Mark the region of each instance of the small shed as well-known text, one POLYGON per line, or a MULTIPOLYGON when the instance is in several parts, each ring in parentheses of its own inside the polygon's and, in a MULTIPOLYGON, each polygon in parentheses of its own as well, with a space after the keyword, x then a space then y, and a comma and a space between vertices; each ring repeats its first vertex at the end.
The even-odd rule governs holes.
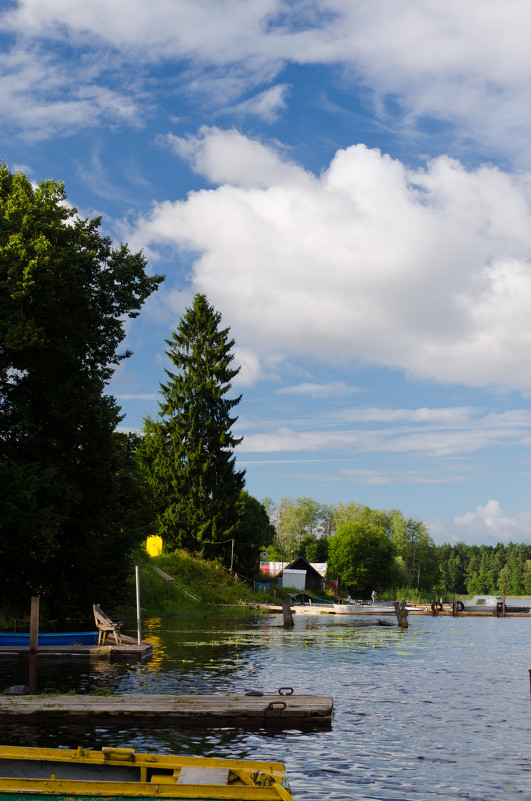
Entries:
POLYGON ((288 564, 287 564, 281 572, 277 574, 277 578, 282 581, 282 587, 289 587, 293 586, 297 589, 304 589, 308 591, 321 592, 323 588, 324 582, 323 575, 317 570, 303 557, 298 557, 288 564), (298 581, 296 586, 289 583, 291 576, 300 575, 305 572, 305 578, 303 588, 298 581))

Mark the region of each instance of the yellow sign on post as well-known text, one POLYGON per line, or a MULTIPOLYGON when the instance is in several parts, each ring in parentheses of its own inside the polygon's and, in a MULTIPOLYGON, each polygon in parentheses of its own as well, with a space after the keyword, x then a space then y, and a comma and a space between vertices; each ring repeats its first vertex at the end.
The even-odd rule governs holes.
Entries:
POLYGON ((159 556, 162 552, 163 545, 162 538, 158 535, 152 535, 147 538, 146 543, 146 548, 148 555, 152 557, 159 556))

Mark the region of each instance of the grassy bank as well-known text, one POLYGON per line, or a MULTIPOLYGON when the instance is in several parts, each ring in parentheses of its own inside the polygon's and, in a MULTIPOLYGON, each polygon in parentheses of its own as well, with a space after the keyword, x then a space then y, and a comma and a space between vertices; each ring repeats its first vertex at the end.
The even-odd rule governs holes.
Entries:
POLYGON ((415 588, 407 587, 400 587, 390 590, 379 592, 379 600, 384 601, 406 600, 409 603, 431 603, 434 599, 434 594, 427 591, 422 591, 415 588))
MULTIPOLYGON (((141 557, 140 582, 141 607, 147 615, 162 615, 209 616, 217 617, 230 616, 248 616, 254 612, 244 605, 248 602, 277 602, 289 594, 290 590, 277 589, 275 594, 255 591, 249 584, 240 580, 236 581, 227 571, 216 563, 207 561, 192 555, 185 551, 177 551, 156 557, 141 557), (171 583, 158 573, 155 568, 159 568, 175 580, 171 583)), ((123 616, 135 614, 136 608, 133 603, 117 610, 123 616)), ((135 599, 134 579, 131 579, 130 598, 135 599)))
MULTIPOLYGON (((244 581, 235 581, 228 571, 214 562, 209 562, 181 550, 152 558, 142 549, 136 554, 135 561, 140 567, 140 596, 143 615, 166 615, 222 617, 248 617, 259 613, 248 608, 246 602, 260 602, 269 603, 280 602, 294 590, 276 588, 275 593, 258 591, 244 581), (168 582, 154 569, 159 568, 173 578, 175 582, 168 582)), ((61 620, 48 620, 45 599, 41 599, 41 630, 47 631, 64 630, 65 622, 71 629, 84 630, 93 628, 92 604, 98 599, 87 598, 85 617, 75 620, 68 616, 61 620)), ((0 630, 29 631, 29 613, 30 605, 28 600, 28 608, 18 610, 0 606, 0 630)), ((135 574, 132 570, 126 585, 126 596, 131 600, 125 605, 108 606, 103 610, 114 619, 136 616, 136 597, 135 574)))

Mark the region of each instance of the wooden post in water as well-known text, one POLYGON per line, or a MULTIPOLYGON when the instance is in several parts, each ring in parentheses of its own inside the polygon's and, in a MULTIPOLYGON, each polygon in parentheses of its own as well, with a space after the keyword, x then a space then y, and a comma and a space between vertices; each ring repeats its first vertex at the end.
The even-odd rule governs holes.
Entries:
POLYGON ((404 601, 399 602, 395 600, 394 605, 395 611, 397 618, 398 625, 403 628, 408 628, 407 612, 406 607, 406 602, 404 601))
POLYGON ((505 591, 503 594, 503 617, 507 616, 506 615, 505 591))
POLYGON ((282 605, 282 609, 284 625, 285 628, 294 626, 294 622, 291 610, 290 601, 289 599, 285 599, 282 605))
POLYGON ((36 694, 37 666, 38 639, 39 631, 39 609, 40 597, 31 597, 30 630, 29 670, 28 686, 30 694, 36 694))
POLYGON ((138 565, 135 568, 136 592, 136 597, 137 619, 137 644, 141 645, 142 641, 141 626, 141 615, 140 592, 140 570, 138 565))
POLYGON ((454 598, 452 608, 452 615, 453 617, 457 616, 457 604, 456 593, 454 593, 454 598))

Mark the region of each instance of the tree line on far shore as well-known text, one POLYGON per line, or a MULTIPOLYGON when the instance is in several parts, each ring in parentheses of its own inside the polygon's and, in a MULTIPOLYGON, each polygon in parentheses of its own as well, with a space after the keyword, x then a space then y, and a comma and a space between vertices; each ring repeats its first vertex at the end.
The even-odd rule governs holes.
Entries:
POLYGON ((284 498, 277 504, 270 497, 263 500, 275 529, 274 547, 268 553, 284 561, 295 555, 304 556, 310 562, 328 562, 328 577, 339 579, 341 587, 352 594, 368 597, 374 588, 411 587, 420 590, 431 589, 438 577, 434 545, 425 525, 420 521, 405 517, 399 510, 375 510, 358 503, 320 504, 312 499, 303 497, 298 499, 284 498))
POLYGON ((468 545, 463 543, 435 545, 425 524, 420 521, 404 517, 399 510, 376 510, 359 503, 322 504, 308 497, 293 498, 287 496, 278 501, 268 498, 262 500, 276 529, 274 543, 268 550, 268 559, 288 562, 295 555, 304 557, 310 562, 328 562, 328 577, 338 578, 343 592, 368 597, 372 589, 393 593, 398 588, 415 591, 424 596, 429 595, 451 597, 455 594, 531 595, 531 544, 468 545))

